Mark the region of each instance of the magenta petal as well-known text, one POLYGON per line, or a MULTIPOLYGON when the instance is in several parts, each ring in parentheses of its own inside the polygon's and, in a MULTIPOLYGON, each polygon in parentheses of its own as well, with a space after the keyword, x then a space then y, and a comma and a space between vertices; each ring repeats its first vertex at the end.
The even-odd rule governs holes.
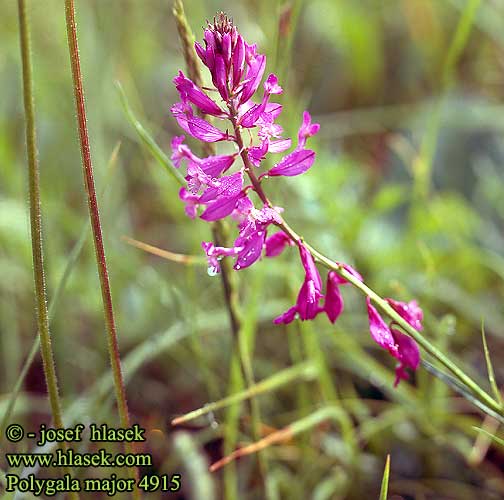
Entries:
POLYGON ((227 170, 231 167, 235 159, 235 155, 219 155, 215 156, 210 156, 201 160, 200 166, 203 171, 207 174, 212 177, 217 177, 227 170))
POLYGON ((199 58, 200 58, 204 65, 207 65, 206 60, 206 52, 205 50, 199 42, 195 42, 194 47, 197 54, 199 58))
POLYGON ((242 104, 250 99, 257 89, 263 76, 266 64, 266 57, 263 55, 259 55, 250 62, 249 70, 248 70, 246 75, 246 79, 250 81, 244 86, 240 100, 241 105, 242 104))
POLYGON ((261 104, 255 105, 245 113, 239 121, 239 125, 245 128, 250 128, 254 126, 259 119, 264 110, 265 106, 262 102, 261 104))
POLYGON ((305 279, 298 296, 297 303, 296 303, 299 315, 301 320, 310 320, 315 318, 315 317, 321 310, 318 304, 322 295, 317 283, 310 279, 305 279))
POLYGON ((338 285, 340 284, 339 279, 338 281, 339 276, 334 271, 328 272, 324 309, 330 321, 334 324, 337 319, 343 311, 344 307, 343 299, 338 285))
POLYGON ((209 222, 218 220, 223 218, 230 214, 234 209, 238 200, 240 195, 226 198, 220 198, 208 204, 206 210, 201 214, 200 218, 209 222))
POLYGON ((265 157, 265 156, 268 151, 268 140, 263 140, 260 146, 253 147, 248 150, 248 157, 255 167, 259 167, 261 162, 265 157))
MULTIPOLYGON (((260 258, 264 244, 266 234, 266 230, 263 228, 259 228, 259 230, 252 234, 248 239, 243 246, 243 248, 238 255, 234 268, 236 271, 250 266, 260 258)), ((235 244, 236 246, 239 241, 241 247, 240 237, 238 238, 235 244)))
POLYGON ((315 156, 315 152, 311 150, 297 150, 287 155, 268 172, 268 176, 295 176, 303 173, 309 169, 314 162, 315 156))
POLYGON ((238 34, 236 45, 233 54, 233 86, 236 87, 239 83, 241 79, 243 74, 243 70, 245 59, 245 46, 243 38, 238 34))
POLYGON ((188 120, 188 114, 192 112, 189 105, 182 102, 174 104, 171 108, 171 112, 174 117, 181 128, 187 133, 192 134, 189 127, 188 120))
POLYGON ((418 346, 412 338, 396 329, 391 329, 392 333, 398 347, 398 358, 400 362, 396 369, 396 378, 393 386, 397 386, 400 381, 409 378, 405 368, 409 368, 414 371, 418 369, 420 362, 420 354, 418 346))
POLYGON ((398 349, 391 331, 376 309, 371 303, 370 298, 366 297, 370 330, 371 335, 374 341, 383 348, 388 350, 396 359, 398 355, 398 349))
POLYGON ((228 136, 217 128, 206 121, 205 120, 195 116, 191 116, 193 117, 188 117, 187 121, 190 134, 196 138, 201 140, 205 142, 216 142, 228 139, 228 136))
POLYGON ((270 141, 269 144, 268 148, 268 152, 273 153, 279 153, 284 151, 290 148, 292 143, 291 139, 283 139, 275 141, 270 141))
POLYGON ((265 245, 265 256, 269 257, 279 256, 287 245, 294 245, 291 239, 284 231, 280 231, 267 238, 265 245))
POLYGON ((187 191, 183 186, 179 191, 179 197, 185 204, 185 212, 187 216, 193 219, 197 216, 197 208, 199 205, 198 196, 193 195, 187 191))
POLYGON ((227 84, 227 76, 225 63, 223 58, 221 54, 215 54, 215 66, 212 72, 213 82, 220 94, 223 99, 227 101, 228 97, 227 84))
POLYGON ((206 203, 214 201, 217 197, 232 197, 240 194, 243 186, 243 176, 242 172, 235 172, 237 173, 227 176, 221 177, 219 180, 219 187, 211 187, 206 190, 200 198, 200 203, 206 203))
POLYGON ((317 134, 320 128, 320 124, 311 124, 311 117, 308 111, 304 111, 303 116, 303 121, 298 133, 298 148, 304 148, 307 138, 311 137, 316 134, 317 134))
POLYGON ((413 370, 417 370, 419 366, 420 362, 420 353, 419 348, 416 342, 412 338, 396 329, 391 329, 392 333, 398 347, 398 351, 400 356, 400 360, 404 365, 413 370))
POLYGON ((226 66, 226 68, 230 68, 231 62, 231 47, 232 43, 231 36, 228 32, 223 35, 222 44, 222 51, 224 62, 226 66))
POLYGON ((310 252, 306 248, 303 244, 299 244, 299 248, 302 264, 304 268, 307 280, 310 280, 314 282, 318 291, 322 290, 322 283, 321 278, 312 256, 310 252))
POLYGON ((293 306, 272 321, 276 324, 288 324, 292 322, 295 318, 297 311, 297 307, 293 306))
POLYGON ((394 310, 406 321, 416 330, 421 331, 423 327, 422 328, 423 313, 422 309, 418 305, 418 303, 414 300, 407 303, 393 300, 395 299, 387 298, 385 299, 394 310))
POLYGON ((204 113, 216 116, 220 116, 224 114, 217 104, 209 97, 189 79, 185 77, 182 71, 179 71, 179 75, 174 78, 174 83, 181 96, 182 100, 187 99, 200 109, 204 113))
POLYGON ((281 94, 283 91, 282 87, 278 84, 278 79, 276 75, 272 73, 268 77, 264 85, 265 92, 269 94, 281 94))
POLYGON ((268 102, 266 105, 265 109, 265 113, 274 121, 281 113, 283 108, 281 104, 277 103, 268 102))

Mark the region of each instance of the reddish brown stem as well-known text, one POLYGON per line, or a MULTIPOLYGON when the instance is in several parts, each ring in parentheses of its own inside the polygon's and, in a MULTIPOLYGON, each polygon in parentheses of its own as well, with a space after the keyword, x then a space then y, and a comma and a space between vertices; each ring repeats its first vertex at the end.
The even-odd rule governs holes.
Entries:
MULTIPOLYGON (((107 335, 108 348, 121 426, 125 428, 130 427, 130 421, 121 364, 112 299, 98 205, 94 180, 93 169, 90 147, 79 53, 74 2, 73 0, 65 0, 65 8, 68 44, 69 48, 80 145, 84 178, 88 202, 89 214, 91 223, 103 304, 107 335)), ((132 471, 133 478, 138 479, 138 472, 135 467, 132 471)), ((132 453, 132 448, 129 444, 125 446, 127 452, 132 453)), ((133 496, 140 498, 136 488, 133 496)))

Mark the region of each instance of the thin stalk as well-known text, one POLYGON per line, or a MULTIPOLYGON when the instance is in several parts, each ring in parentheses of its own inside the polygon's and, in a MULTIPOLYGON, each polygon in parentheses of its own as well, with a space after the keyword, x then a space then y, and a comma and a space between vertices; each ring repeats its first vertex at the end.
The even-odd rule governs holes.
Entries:
MULTIPOLYGON (((55 428, 63 428, 62 413, 58 387, 58 383, 51 341, 47 303, 46 285, 44 269, 44 257, 42 231, 40 187, 40 177, 36 141, 35 115, 33 89, 33 77, 31 57, 31 42, 26 4, 24 0, 18 0, 18 9, 23 79, 23 92, 26 123, 26 135, 28 166, 30 218, 35 292, 36 298, 37 324, 40 341, 40 348, 45 378, 55 428)), ((72 493, 71 498, 79 499, 78 493, 72 493)), ((65 443, 61 443, 62 449, 66 449, 65 443)), ((65 472, 70 472, 66 467, 65 472)))
MULTIPOLYGON (((95 186, 87 123, 84 93, 80 63, 75 13, 74 0, 65 0, 65 10, 67 34, 72 75, 82 162, 89 211, 101 290, 107 335, 108 347, 117 403, 121 426, 125 428, 130 427, 130 420, 122 371, 109 278, 95 186)), ((128 468, 129 476, 138 479, 138 470, 134 468, 128 468)), ((131 453, 133 449, 130 443, 125 443, 126 452, 131 453)), ((140 498, 139 491, 135 488, 132 495, 136 498, 140 498)))

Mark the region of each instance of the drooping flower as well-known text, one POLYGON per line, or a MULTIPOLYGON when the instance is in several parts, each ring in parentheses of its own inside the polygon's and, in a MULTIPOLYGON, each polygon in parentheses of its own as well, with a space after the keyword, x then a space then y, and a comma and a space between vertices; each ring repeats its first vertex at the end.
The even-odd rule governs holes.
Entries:
POLYGON ((280 231, 275 233, 265 240, 265 255, 268 257, 272 257, 280 255, 283 251, 287 245, 294 245, 294 243, 290 237, 284 231, 280 231))
POLYGON ((398 347, 398 352, 400 357, 398 357, 399 363, 396 369, 396 378, 393 386, 397 386, 401 380, 405 380, 409 378, 405 368, 409 368, 414 371, 418 369, 420 362, 420 354, 418 346, 412 338, 396 329, 392 328, 391 329, 392 334, 398 347))
POLYGON ((404 368, 409 368, 414 371, 418 368, 420 360, 419 348, 414 340, 405 334, 396 329, 389 327, 372 304, 369 297, 366 297, 371 337, 382 347, 387 350, 395 358, 400 362, 396 369, 396 378, 394 383, 394 387, 403 379, 409 378, 404 368))
POLYGON ((406 321, 416 330, 421 331, 422 329, 423 311, 418 305, 417 301, 414 300, 407 303, 402 302, 389 298, 384 298, 394 310, 406 321))
MULTIPOLYGON (((324 306, 324 310, 332 323, 334 323, 343 311, 344 307, 344 303, 339 286, 350 283, 347 280, 334 271, 330 271, 327 278, 326 293, 324 306)), ((347 264, 341 263, 336 263, 360 281, 363 281, 362 276, 353 268, 347 264)))
POLYGON ((322 285, 321 278, 311 254, 302 243, 299 243, 300 258, 305 271, 305 278, 298 295, 296 304, 279 316, 273 320, 275 324, 287 324, 293 321, 297 314, 300 320, 307 320, 314 319, 318 313, 323 310, 319 305, 319 300, 323 297, 322 290, 322 285))

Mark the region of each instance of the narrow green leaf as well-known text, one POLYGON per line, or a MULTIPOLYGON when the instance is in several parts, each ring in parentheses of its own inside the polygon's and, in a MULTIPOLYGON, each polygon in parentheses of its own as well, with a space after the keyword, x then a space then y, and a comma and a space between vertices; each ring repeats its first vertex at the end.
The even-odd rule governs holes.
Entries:
POLYGON ((474 426, 472 428, 479 432, 483 433, 501 446, 504 447, 504 439, 498 437, 484 429, 474 426))
POLYGON ((484 323, 482 320, 481 328, 481 332, 483 345, 487 367, 489 382, 493 392, 496 399, 499 403, 502 408, 503 406, 503 402, 501 394, 496 382, 495 378, 495 374, 488 347, 486 339, 486 335, 484 327, 484 323))
POLYGON ((504 417, 489 407, 478 399, 471 393, 469 388, 457 380, 437 368, 425 360, 421 361, 423 367, 433 375, 441 380, 486 414, 491 416, 500 422, 504 424, 504 417))
POLYGON ((203 407, 190 412, 173 420, 171 425, 177 425, 186 422, 240 402, 246 399, 252 398, 260 394, 277 390, 280 387, 290 383, 298 379, 310 380, 317 375, 317 370, 313 364, 307 362, 285 369, 262 381, 250 386, 245 390, 230 395, 218 401, 207 404, 203 407))
POLYGON ((181 185, 185 185, 184 179, 178 170, 176 170, 170 160, 145 128, 135 116, 132 110, 122 86, 119 81, 116 81, 116 87, 125 113, 128 120, 134 128, 142 142, 157 162, 181 185))
POLYGON ((379 500, 387 500, 388 490, 389 477, 390 471, 390 454, 388 454, 387 457, 384 471, 381 486, 381 488, 379 500))

